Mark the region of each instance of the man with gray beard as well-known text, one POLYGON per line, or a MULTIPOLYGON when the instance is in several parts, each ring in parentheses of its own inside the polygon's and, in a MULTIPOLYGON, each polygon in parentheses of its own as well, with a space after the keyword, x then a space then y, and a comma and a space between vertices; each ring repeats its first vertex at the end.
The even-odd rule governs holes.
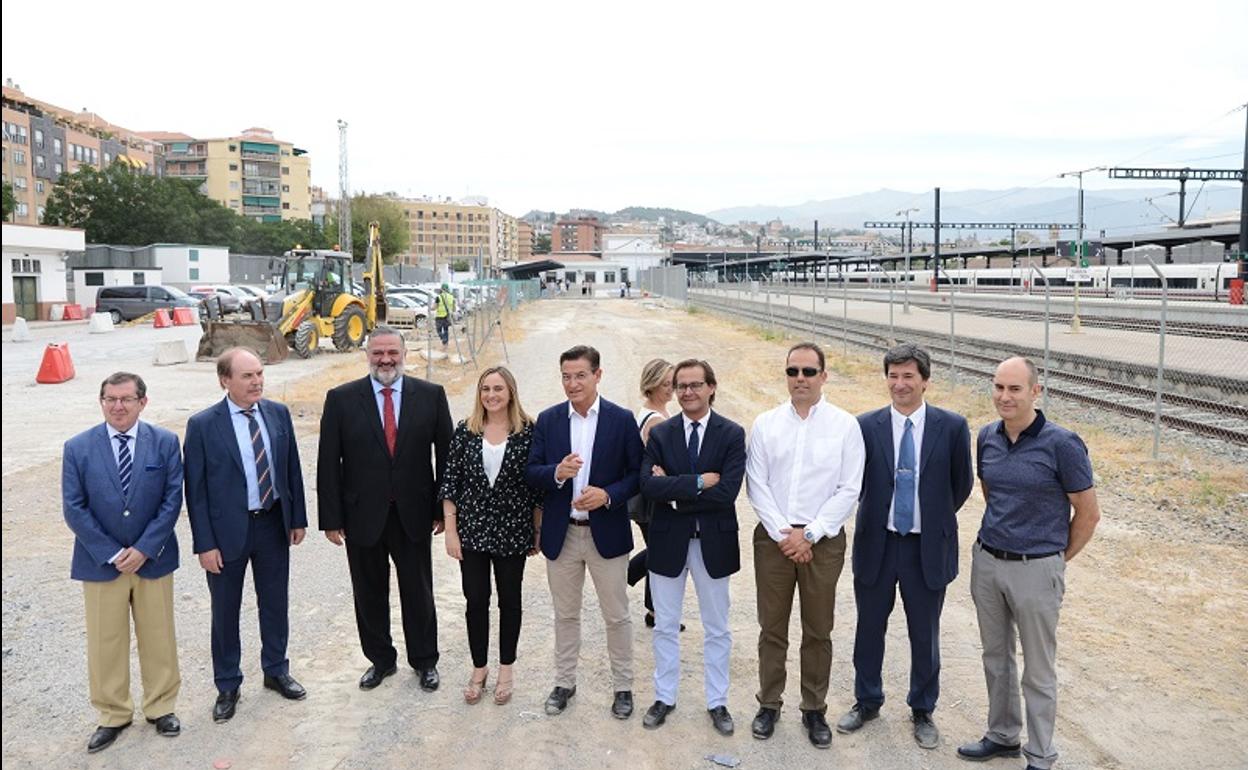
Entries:
POLYGON ((333 544, 346 546, 361 648, 371 664, 358 683, 362 689, 371 690, 397 671, 397 653, 390 634, 390 561, 394 563, 398 581, 407 660, 418 675, 420 687, 429 693, 439 687, 436 615, 432 586, 431 536, 443 531, 442 508, 437 495, 454 426, 443 387, 403 374, 406 352, 403 336, 392 327, 379 326, 370 334, 365 348, 371 374, 328 391, 321 418, 318 463, 319 527, 333 544))

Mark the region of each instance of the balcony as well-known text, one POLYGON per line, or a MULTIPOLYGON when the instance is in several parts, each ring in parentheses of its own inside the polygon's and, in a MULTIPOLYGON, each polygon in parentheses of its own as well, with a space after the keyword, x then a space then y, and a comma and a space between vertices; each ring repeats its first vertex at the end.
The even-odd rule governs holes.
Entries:
POLYGON ((242 191, 244 195, 253 196, 280 196, 280 185, 275 182, 271 183, 258 182, 250 180, 244 180, 242 191))
POLYGON ((241 156, 244 160, 248 160, 265 162, 280 163, 280 157, 277 153, 272 153, 249 151, 242 151, 241 156))

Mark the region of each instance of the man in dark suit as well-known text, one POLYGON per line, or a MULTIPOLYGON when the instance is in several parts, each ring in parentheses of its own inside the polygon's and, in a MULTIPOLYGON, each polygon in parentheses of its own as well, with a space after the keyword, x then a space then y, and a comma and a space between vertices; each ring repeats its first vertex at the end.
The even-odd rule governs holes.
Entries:
POLYGON ((431 535, 443 531, 443 513, 437 494, 454 430, 445 391, 440 385, 403 375, 407 348, 400 331, 379 325, 369 336, 366 346, 370 375, 328 391, 321 419, 318 470, 319 527, 334 545, 346 545, 358 631, 363 653, 371 664, 358 683, 362 689, 371 690, 397 671, 397 654, 390 632, 390 561, 397 572, 407 659, 417 673, 422 690, 431 692, 439 687, 436 611, 432 590, 431 535))
POLYGON ((856 704, 837 724, 838 731, 849 734, 877 716, 885 698, 881 673, 888 620, 900 585, 910 644, 911 660, 908 698, 915 740, 921 747, 931 749, 939 744, 939 733, 931 718, 939 692, 939 624, 946 587, 958 574, 957 514, 973 487, 969 429, 966 418, 925 403, 931 364, 927 351, 910 343, 889 349, 883 362, 892 405, 858 416, 867 455, 853 546, 854 589, 858 615, 854 654, 856 704))
POLYGON ((727 708, 731 638, 728 622, 730 576, 741 569, 735 502, 745 475, 746 457, 744 428, 711 410, 718 383, 709 362, 689 358, 674 367, 675 390, 683 413, 655 426, 649 434, 641 478, 642 495, 654 502, 647 558, 655 616, 654 648, 656 700, 644 716, 643 727, 658 728, 674 708, 680 675, 679 628, 687 573, 693 576, 704 632, 704 682, 708 712, 715 729, 723 735, 733 735, 735 725, 727 708))
POLYGON ((190 417, 185 435, 186 499, 195 550, 206 573, 212 605, 212 659, 218 696, 213 711, 214 722, 226 722, 234 716, 242 681, 239 624, 245 573, 250 562, 257 600, 262 648, 263 685, 294 701, 306 697, 306 691, 290 674, 287 653, 290 546, 303 542, 307 522, 302 473, 292 419, 286 406, 264 398, 263 363, 250 349, 231 348, 217 358, 217 375, 226 395, 220 402, 190 417))
POLYGON ((632 413, 599 397, 597 388, 602 376, 598 350, 584 345, 569 349, 560 355, 561 378, 568 400, 542 411, 536 422, 526 476, 529 485, 545 493, 540 545, 548 560, 548 575, 555 615, 555 685, 544 706, 548 715, 560 714, 576 691, 576 671, 581 641, 580 616, 585 571, 590 572, 604 618, 614 691, 612 715, 626 720, 633 712, 632 684, 633 676, 632 632, 628 609, 627 580, 628 556, 633 544, 627 502, 638 490, 643 446, 632 413))
POLYGON ((105 422, 66 441, 63 451, 62 488, 64 518, 75 536, 71 577, 84 583, 90 699, 100 714, 99 725, 87 743, 89 754, 107 748, 132 721, 133 705, 130 690, 130 618, 133 614, 143 685, 143 713, 161 736, 176 737, 181 731, 174 709, 180 683, 174 627, 173 574, 179 563, 175 524, 182 505, 182 462, 176 434, 138 420, 147 402, 146 385, 140 376, 119 371, 102 382, 99 396, 105 422))

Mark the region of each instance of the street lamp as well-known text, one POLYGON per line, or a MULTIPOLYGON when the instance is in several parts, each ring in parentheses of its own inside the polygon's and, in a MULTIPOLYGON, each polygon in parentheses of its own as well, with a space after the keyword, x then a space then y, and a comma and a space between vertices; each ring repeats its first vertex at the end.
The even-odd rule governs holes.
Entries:
MULTIPOLYGON (((1077 177, 1079 181, 1078 196, 1078 221, 1076 255, 1078 262, 1077 266, 1082 268, 1085 248, 1083 239, 1084 223, 1084 209, 1083 176, 1086 172, 1106 170, 1104 166, 1098 166, 1076 171, 1060 173, 1057 178, 1077 177)), ((1070 333, 1075 334, 1081 333, 1081 321, 1079 315, 1079 292, 1080 280, 1074 280, 1074 305, 1070 333)))
POLYGON ((904 215, 906 218, 906 228, 903 232, 902 244, 906 251, 905 258, 905 281, 903 284, 903 293, 904 299, 903 314, 910 314, 910 308, 908 296, 908 287, 910 280, 912 241, 912 230, 910 227, 910 214, 921 210, 916 207, 914 208, 909 208, 896 212, 896 216, 904 215), (909 242, 907 245, 907 232, 909 236, 909 242))

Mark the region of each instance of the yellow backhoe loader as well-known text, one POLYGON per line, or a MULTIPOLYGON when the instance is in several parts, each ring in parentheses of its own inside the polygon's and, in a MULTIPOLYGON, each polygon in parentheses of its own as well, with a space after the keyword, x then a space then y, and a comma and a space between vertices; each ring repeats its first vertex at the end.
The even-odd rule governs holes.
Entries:
POLYGON ((267 364, 283 361, 291 350, 304 359, 317 354, 321 337, 331 337, 336 350, 347 351, 359 347, 378 322, 386 319, 385 285, 378 222, 369 223, 369 243, 361 294, 352 293, 352 255, 343 251, 295 249, 270 263, 277 291, 262 303, 253 303, 252 319, 247 321, 225 320, 210 304, 202 325, 204 330, 197 354, 199 360, 213 359, 229 347, 240 346, 255 350, 267 364))

